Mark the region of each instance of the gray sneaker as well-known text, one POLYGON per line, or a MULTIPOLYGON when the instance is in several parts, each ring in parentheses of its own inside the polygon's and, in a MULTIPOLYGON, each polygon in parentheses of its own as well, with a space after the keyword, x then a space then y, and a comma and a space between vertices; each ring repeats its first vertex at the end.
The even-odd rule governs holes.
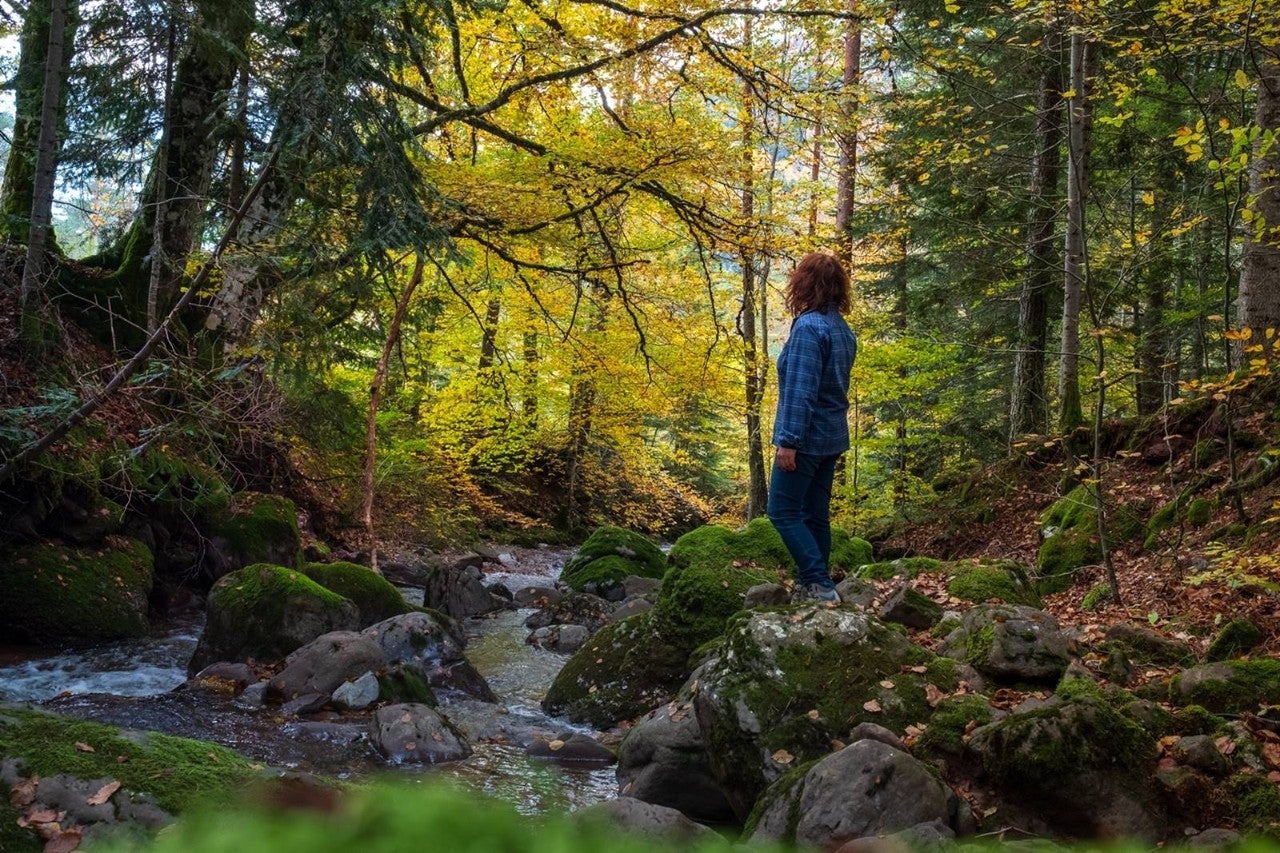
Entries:
POLYGON ((837 605, 841 603, 840 597, 833 587, 828 587, 818 583, 796 584, 789 601, 793 604, 812 601, 837 605))

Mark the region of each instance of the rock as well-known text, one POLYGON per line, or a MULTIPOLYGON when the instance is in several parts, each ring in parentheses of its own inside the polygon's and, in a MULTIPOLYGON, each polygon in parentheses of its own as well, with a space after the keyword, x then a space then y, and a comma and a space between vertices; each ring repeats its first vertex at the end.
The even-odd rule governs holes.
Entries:
POLYGON ((713 830, 689 819, 676 810, 626 797, 605 801, 572 813, 574 821, 608 822, 615 827, 641 837, 671 841, 686 841, 713 834, 713 830))
POLYGON ((526 627, 534 630, 553 625, 581 625, 593 634, 606 623, 613 611, 613 607, 609 602, 597 595, 586 592, 572 592, 528 617, 525 623, 526 627))
POLYGON ((356 605, 360 614, 360 628, 413 610, 399 590, 382 576, 367 567, 348 562, 314 563, 303 566, 301 572, 321 585, 346 598, 356 605))
POLYGON ((391 764, 435 764, 463 759, 472 752, 462 737, 445 718, 426 705, 408 703, 385 706, 374 713, 370 726, 370 741, 377 752, 391 764))
POLYGON ((836 585, 836 590, 840 597, 843 605, 864 608, 871 607, 878 595, 878 590, 874 585, 860 578, 854 577, 849 577, 836 585))
POLYGON ((848 840, 896 832, 935 821, 952 830, 960 823, 959 810, 968 808, 929 768, 904 752, 875 740, 864 739, 818 761, 801 778, 787 777, 763 795, 751 841, 782 840, 832 849, 848 840))
POLYGON ((431 571, 424 585, 424 600, 427 607, 437 610, 455 619, 461 619, 502 609, 507 603, 489 591, 480 580, 479 573, 471 567, 462 567, 456 561, 454 565, 438 567, 431 571))
POLYGON ((425 600, 425 591, 422 587, 396 585, 396 588, 401 595, 404 601, 409 605, 411 610, 422 607, 425 600))
POLYGON ((268 681, 261 681, 246 687, 232 702, 235 707, 245 710, 256 710, 262 708, 265 704, 268 681))
MULTIPOLYGON (((448 565, 449 568, 461 573, 470 575, 466 570, 473 569, 480 570, 486 560, 484 555, 476 552, 466 552, 453 559, 448 565)), ((494 555, 496 562, 496 552, 494 555)))
POLYGON ((110 800, 96 805, 89 804, 95 793, 114 780, 110 778, 82 779, 66 774, 57 774, 38 778, 36 785, 35 797, 37 802, 56 811, 65 811, 68 819, 74 823, 85 824, 115 821, 115 807, 110 800))
POLYGON ((570 654, 581 648, 590 637, 590 632, 586 627, 579 625, 555 625, 536 629, 528 636, 527 643, 555 652, 570 654))
POLYGON ((627 599, 639 596, 645 596, 656 595, 661 587, 662 581, 660 577, 651 577, 635 575, 630 575, 623 580, 623 590, 627 599))
POLYGON ((191 679, 188 684, 199 689, 234 695, 238 695, 250 684, 256 681, 257 677, 252 668, 243 663, 217 662, 204 668, 191 679))
POLYGON ((955 848, 955 832, 939 819, 917 825, 886 836, 868 837, 850 840, 836 849, 835 853, 941 853, 955 848))
POLYGON ((1167 835, 1166 816, 1161 799, 1151 781, 1156 751, 1152 737, 1109 705, 1093 683, 1076 680, 1064 681, 1058 691, 1059 703, 1040 710, 1011 716, 973 730, 967 746, 979 758, 1003 801, 1005 820, 1037 834, 1049 833, 1076 838, 1123 837, 1158 841, 1167 835))
POLYGON ((35 644, 62 640, 99 641, 146 636, 148 629, 148 597, 153 585, 153 559, 150 550, 139 540, 121 536, 107 536, 99 546, 74 548, 43 542, 8 551, 0 564, 0 638, 35 644))
POLYGON ((1228 775, 1232 769, 1231 760, 1218 749, 1215 738, 1205 735, 1193 735, 1178 738, 1171 749, 1171 755, 1178 762, 1201 771, 1211 776, 1222 778, 1228 775))
POLYGON ((725 823, 733 820, 734 813, 707 762, 705 747, 691 703, 686 701, 663 704, 643 717, 628 732, 619 749, 617 776, 621 795, 677 810, 694 820, 707 823, 725 823))
POLYGON ((564 593, 560 590, 552 587, 529 586, 513 591, 513 601, 517 607, 524 608, 536 607, 544 608, 554 604, 564 597, 564 593))
POLYGON ((926 700, 926 684, 944 692, 956 688, 956 665, 937 657, 871 615, 852 609, 810 605, 790 610, 743 612, 730 621, 723 640, 700 670, 694 705, 704 740, 716 747, 706 755, 712 770, 739 818, 745 819, 760 793, 788 770, 829 753, 833 741, 847 734, 848 726, 870 721, 899 731, 909 724, 927 722, 933 710, 926 700))
POLYGON ((487 683, 463 654, 464 641, 455 624, 438 614, 427 612, 413 612, 382 621, 368 628, 362 633, 375 639, 382 649, 389 672, 384 679, 384 698, 413 698, 424 702, 430 693, 412 682, 423 683, 427 686, 454 689, 489 703, 497 700, 487 683))
POLYGON ((1122 652, 1128 662, 1139 666, 1152 665, 1184 665, 1195 660, 1195 654, 1186 643, 1165 636, 1149 628, 1125 623, 1115 623, 1106 628, 1104 649, 1111 655, 1122 652))
POLYGON ((206 624, 188 669, 195 672, 216 661, 242 661, 251 658, 263 661, 278 660, 315 638, 332 631, 351 631, 359 628, 359 611, 349 600, 321 586, 296 570, 274 565, 256 564, 224 576, 214 586, 209 594, 206 624))
POLYGON ((514 595, 508 587, 504 583, 496 582, 491 584, 487 587, 492 594, 497 596, 507 602, 514 602, 514 595))
POLYGON ((947 636, 941 653, 971 665, 981 673, 997 680, 1018 681, 1056 681, 1066 669, 1070 661, 1065 638, 1059 629, 1057 621, 1051 614, 1025 606, 1011 605, 978 605, 966 612, 959 628, 947 636))
POLYGON ((901 624, 909 628, 920 629, 928 629, 942 620, 942 607, 909 585, 904 585, 891 595, 879 611, 879 617, 886 622, 901 624))
POLYGON ((298 716, 315 713, 323 709, 329 699, 329 695, 323 693, 314 692, 296 696, 283 703, 280 710, 283 716, 298 716))
POLYGON ((1264 641, 1265 636, 1261 628, 1254 621, 1244 618, 1236 618, 1229 621, 1214 638, 1206 652, 1206 660, 1210 662, 1223 661, 1251 651, 1264 641))
POLYGON ((606 622, 614 623, 651 611, 654 605, 648 598, 638 596, 624 600, 609 616, 606 622))
POLYGON ((290 654, 286 660, 284 668, 269 681, 268 696, 286 700, 306 694, 317 693, 329 696, 341 685, 364 674, 381 669, 387 663, 381 647, 374 637, 350 631, 326 633, 290 654))
POLYGON ((208 577, 216 579, 255 564, 265 563, 283 566, 295 566, 301 545, 296 506, 289 499, 275 495, 245 492, 234 496, 230 506, 208 516, 202 532, 207 541, 203 569, 208 577))
POLYGON ((1223 828, 1212 828, 1201 831, 1190 837, 1186 841, 1189 845, 1217 850, 1222 850, 1234 848, 1241 842, 1242 838, 1240 834, 1232 830, 1223 828))
POLYGON ((890 730, 875 723, 863 722, 854 727, 844 741, 851 744, 866 739, 875 740, 905 752, 909 750, 903 740, 890 730))
POLYGON ((331 698, 332 704, 341 710, 362 710, 369 707, 378 700, 380 693, 380 685, 375 675, 371 672, 366 672, 354 680, 345 682, 337 687, 333 692, 331 698))
POLYGON ((588 763, 602 765, 614 764, 617 759, 612 750, 587 735, 576 733, 561 733, 552 738, 536 737, 525 752, 532 757, 543 758, 565 763, 574 764, 588 763))
POLYGON ((984 603, 994 601, 1010 604, 1020 604, 1039 608, 1043 603, 1032 587, 1028 568, 1014 561, 1001 560, 975 563, 955 563, 955 572, 948 582, 947 589, 949 595, 960 600, 976 603, 984 603))
POLYGON ((746 591, 743 604, 744 609, 782 605, 789 603, 790 593, 782 584, 772 583, 764 583, 753 586, 746 591))
POLYGON ((1170 699, 1177 704, 1196 704, 1216 713, 1239 713, 1255 709, 1259 705, 1280 704, 1280 660, 1269 658, 1252 660, 1233 660, 1205 664, 1189 668, 1174 678, 1170 686, 1170 699))
POLYGON ((581 592, 598 596, 611 603, 620 603, 625 597, 625 591, 621 583, 614 581, 590 581, 581 585, 581 592))
POLYGON ((666 569, 667 558, 658 547, 639 534, 615 526, 603 526, 593 531, 574 556, 567 561, 560 575, 560 581, 576 591, 588 591, 589 584, 597 595, 608 598, 616 588, 617 601, 627 596, 623 585, 626 577, 637 576, 661 579, 666 569))

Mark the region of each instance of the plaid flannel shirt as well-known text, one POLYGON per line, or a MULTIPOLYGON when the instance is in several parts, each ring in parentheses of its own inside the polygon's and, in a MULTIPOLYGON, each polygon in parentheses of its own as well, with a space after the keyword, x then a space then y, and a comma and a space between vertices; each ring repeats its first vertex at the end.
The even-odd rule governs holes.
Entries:
POLYGON ((839 454, 849 449, 850 443, 847 416, 850 373, 857 351, 856 337, 838 311, 831 309, 825 312, 809 311, 795 318, 788 338, 777 361, 779 395, 773 434, 773 444, 813 455, 839 454))

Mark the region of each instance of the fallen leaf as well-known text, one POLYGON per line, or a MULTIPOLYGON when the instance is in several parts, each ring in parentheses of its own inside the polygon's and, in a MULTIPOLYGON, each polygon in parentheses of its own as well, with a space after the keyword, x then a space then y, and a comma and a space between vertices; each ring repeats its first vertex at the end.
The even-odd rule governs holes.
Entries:
POLYGON ((82 828, 77 826, 62 831, 52 838, 48 840, 43 849, 43 853, 70 853, 78 848, 82 840, 82 828))
POLYGON ((879 682, 880 686, 885 689, 894 689, 895 685, 894 682, 887 680, 883 680, 879 682))
POLYGON ((774 761, 780 764, 789 764, 794 760, 794 756, 784 749, 780 749, 771 754, 774 761))
POLYGON ((1280 768, 1280 744, 1269 742, 1263 744, 1261 750, 1263 755, 1270 764, 1275 768, 1280 768))
POLYGON ((399 721, 403 723, 408 723, 412 721, 412 717, 410 713, 406 712, 400 716, 399 721))
POLYGON ((1160 744, 1163 748, 1168 749, 1177 743, 1181 738, 1177 735, 1171 735, 1160 738, 1160 744))
POLYGON ((948 694, 939 689, 934 685, 930 683, 925 685, 925 695, 927 704, 931 707, 936 707, 943 699, 947 698, 948 694))
POLYGON ((978 724, 976 720, 970 720, 966 725, 963 731, 963 735, 967 737, 977 728, 978 724))
POLYGON ((882 708, 879 702, 875 700, 871 700, 864 703, 862 707, 866 711, 874 713, 878 713, 882 711, 882 708))
POLYGON ((87 799, 86 803, 91 806, 101 805, 107 802, 115 792, 119 790, 121 786, 121 782, 117 781, 112 781, 102 786, 94 795, 87 799))
POLYGON ((417 746, 416 741, 407 741, 404 746, 407 751, 411 751, 416 750, 417 746))
POLYGON ((565 741, 558 739, 548 742, 548 748, 553 751, 557 751, 561 749, 565 746, 565 741))
POLYGON ((1267 779, 1273 783, 1280 784, 1280 771, 1270 771, 1267 775, 1267 779))
POLYGON ((912 666, 904 667, 903 670, 906 671, 919 674, 923 674, 927 672, 927 667, 922 665, 912 666))
POLYGON ((46 808, 44 809, 34 809, 26 813, 25 817, 30 824, 58 822, 59 818, 59 813, 55 810, 46 808))
POLYGON ((906 726, 904 731, 907 736, 912 737, 918 737, 924 733, 926 727, 922 725, 910 724, 906 726))
POLYGON ((76 750, 87 753, 94 753, 95 751, 94 747, 84 742, 76 742, 74 746, 76 750))
POLYGON ((833 752, 836 752, 844 748, 845 748, 846 744, 842 741, 837 739, 831 741, 831 748, 833 752))
POLYGON ((21 779, 11 788, 10 797, 10 804, 16 808, 22 808, 34 801, 36 793, 36 786, 38 782, 38 777, 21 779))
POLYGON ((119 764, 124 764, 129 762, 129 757, 125 755, 118 755, 115 760, 119 764))
POLYGON ((807 716, 810 720, 815 721, 819 720, 820 714, 817 709, 813 709, 808 712, 807 716))
POLYGON ((588 690, 589 694, 593 694, 599 690, 598 685, 593 685, 588 690))
POLYGON ((1235 752, 1237 744, 1230 736, 1224 735, 1215 739, 1215 744, 1219 752, 1225 755, 1230 755, 1235 752))

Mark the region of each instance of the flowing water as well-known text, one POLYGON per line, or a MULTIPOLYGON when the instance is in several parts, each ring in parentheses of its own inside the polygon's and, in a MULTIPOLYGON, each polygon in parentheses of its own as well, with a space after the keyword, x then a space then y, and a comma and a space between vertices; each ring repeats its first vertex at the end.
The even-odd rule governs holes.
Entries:
MULTIPOLYGON (((198 639, 202 622, 194 617, 158 627, 149 638, 84 648, 38 652, 0 648, 0 701, 43 703, 51 710, 113 724, 160 731, 222 743, 275 766, 351 778, 383 771, 364 739, 365 722, 338 717, 320 722, 281 722, 274 714, 236 707, 222 698, 184 690, 172 691, 186 681, 186 666, 198 639)), ((496 705, 441 693, 441 710, 470 736, 474 752, 467 760, 431 768, 397 768, 396 775, 452 777, 464 786, 509 801, 525 815, 566 811, 615 797, 617 788, 613 767, 572 767, 527 757, 524 747, 533 740, 571 731, 590 733, 589 729, 544 715, 538 703, 566 658, 526 644, 524 621, 531 611, 518 609, 468 621, 467 655, 500 699, 496 705)), ((550 583, 546 576, 504 574, 487 577, 512 587, 550 583)))

